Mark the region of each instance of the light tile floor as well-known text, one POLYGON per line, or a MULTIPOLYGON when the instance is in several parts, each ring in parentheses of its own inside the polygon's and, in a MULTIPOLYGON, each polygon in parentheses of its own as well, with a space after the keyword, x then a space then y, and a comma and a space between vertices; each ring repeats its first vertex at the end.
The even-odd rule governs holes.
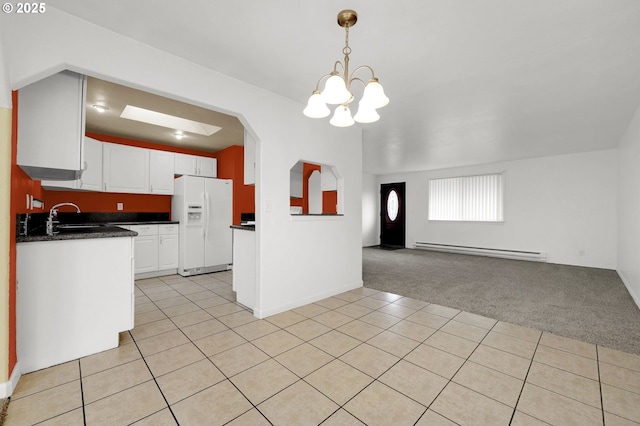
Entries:
POLYGON ((361 288, 261 320, 236 303, 231 286, 231 271, 191 277, 170 276, 136 281, 136 328, 123 334, 118 348, 22 376, 11 400, 6 424, 87 425, 209 425, 220 424, 243 425, 450 425, 454 424, 511 425, 623 425, 640 424, 640 357, 409 298, 361 288))

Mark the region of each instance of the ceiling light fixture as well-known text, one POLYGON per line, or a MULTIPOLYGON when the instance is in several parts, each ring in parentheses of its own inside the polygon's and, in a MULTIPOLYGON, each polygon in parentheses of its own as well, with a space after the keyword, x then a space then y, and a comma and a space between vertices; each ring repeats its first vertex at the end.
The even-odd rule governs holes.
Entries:
POLYGON ((106 106, 97 104, 92 105, 92 106, 97 112, 102 113, 103 113, 109 110, 110 109, 106 106))
POLYGON ((185 136, 183 132, 179 130, 178 130, 174 132, 174 134, 175 138, 179 140, 183 139, 185 136))
POLYGON ((367 65, 358 67, 349 75, 349 56, 351 52, 349 45, 349 28, 355 25, 357 21, 357 13, 352 10, 343 10, 338 14, 337 19, 338 24, 345 29, 346 34, 345 41, 345 47, 343 48, 344 62, 336 61, 332 73, 323 76, 319 79, 306 107, 303 112, 306 116, 313 118, 323 118, 329 115, 330 111, 326 104, 338 104, 329 123, 337 127, 347 127, 353 125, 356 121, 360 123, 371 123, 377 121, 380 117, 375 109, 383 107, 389 103, 389 99, 384 93, 383 88, 371 67, 367 65), (356 81, 362 83, 365 88, 356 115, 352 117, 349 105, 355 98, 350 86, 356 81), (363 69, 368 69, 372 75, 366 84, 359 77, 354 77, 355 73, 363 69), (320 83, 327 78, 323 91, 319 90, 320 83), (338 70, 338 64, 342 68, 344 76, 341 76, 338 70))

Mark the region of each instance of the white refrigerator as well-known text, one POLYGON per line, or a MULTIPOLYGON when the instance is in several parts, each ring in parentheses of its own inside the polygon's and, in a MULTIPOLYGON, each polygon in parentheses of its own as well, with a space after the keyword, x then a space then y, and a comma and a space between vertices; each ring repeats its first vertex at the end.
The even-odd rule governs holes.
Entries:
POLYGON ((199 177, 193 176, 181 176, 175 180, 174 195, 172 199, 172 219, 179 221, 180 232, 178 273, 183 276, 188 276, 231 269, 232 260, 232 231, 230 227, 232 223, 232 180, 199 177))

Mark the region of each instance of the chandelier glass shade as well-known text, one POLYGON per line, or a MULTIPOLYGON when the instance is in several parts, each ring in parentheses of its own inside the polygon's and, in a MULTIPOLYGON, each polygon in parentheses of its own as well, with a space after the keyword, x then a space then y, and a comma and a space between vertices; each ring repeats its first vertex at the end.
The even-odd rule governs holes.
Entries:
POLYGON ((325 118, 331 113, 326 104, 337 105, 329 124, 339 127, 347 127, 352 125, 356 122, 363 123, 371 123, 377 121, 380 117, 376 110, 385 106, 389 103, 389 98, 384 94, 384 90, 373 70, 370 66, 366 65, 357 68, 349 75, 349 56, 351 52, 349 45, 349 29, 357 22, 357 13, 352 10, 343 10, 338 15, 338 24, 345 29, 346 34, 345 41, 345 47, 343 48, 344 62, 336 61, 332 72, 323 76, 319 79, 303 112, 307 117, 316 118, 325 118), (353 83, 360 82, 365 88, 361 99, 358 103, 358 112, 352 117, 349 105, 354 101, 355 97, 351 89, 353 83), (361 70, 368 70, 371 75, 366 84, 363 80, 354 75, 361 70), (325 80, 323 91, 320 90, 320 84, 325 80), (343 74, 338 71, 338 67, 342 68, 343 74))

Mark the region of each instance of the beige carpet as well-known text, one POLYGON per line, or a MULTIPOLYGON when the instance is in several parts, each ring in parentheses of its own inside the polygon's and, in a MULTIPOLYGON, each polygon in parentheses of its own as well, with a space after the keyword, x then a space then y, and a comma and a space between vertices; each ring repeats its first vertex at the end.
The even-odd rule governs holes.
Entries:
POLYGON ((433 252, 418 249, 384 250, 377 248, 363 248, 363 278, 365 287, 386 291, 474 313, 528 327, 640 355, 640 311, 615 271, 553 264, 433 252))

